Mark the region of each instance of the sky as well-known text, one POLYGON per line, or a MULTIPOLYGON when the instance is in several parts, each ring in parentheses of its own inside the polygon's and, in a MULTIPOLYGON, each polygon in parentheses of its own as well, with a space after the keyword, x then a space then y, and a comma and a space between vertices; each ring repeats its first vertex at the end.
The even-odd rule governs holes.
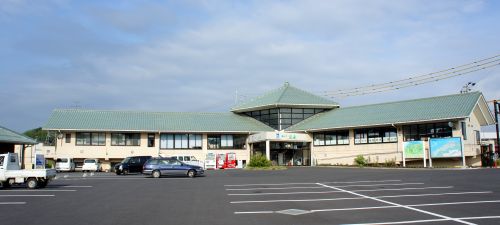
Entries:
MULTIPOLYGON (((315 93, 382 83, 433 72, 500 54, 500 1, 460 0, 381 1, 377 0, 241 1, 132 1, 0 0, 0 125, 21 132, 44 125, 53 110, 59 108, 191 112, 227 112, 239 100, 248 99, 281 86, 286 82, 301 89, 315 93)), ((343 107, 459 93, 463 85, 469 82, 476 82, 473 90, 483 92, 487 100, 500 99, 500 65, 478 72, 434 83, 384 93, 335 99, 343 107)))

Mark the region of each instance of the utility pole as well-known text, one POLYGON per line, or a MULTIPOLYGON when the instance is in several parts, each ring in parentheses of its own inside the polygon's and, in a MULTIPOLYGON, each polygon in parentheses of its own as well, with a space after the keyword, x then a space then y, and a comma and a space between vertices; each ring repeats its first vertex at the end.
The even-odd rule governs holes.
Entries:
POLYGON ((500 105, 500 103, 496 100, 493 101, 494 105, 495 120, 496 124, 496 140, 497 148, 499 149, 494 149, 500 153, 500 139, 499 126, 498 117, 500 105))

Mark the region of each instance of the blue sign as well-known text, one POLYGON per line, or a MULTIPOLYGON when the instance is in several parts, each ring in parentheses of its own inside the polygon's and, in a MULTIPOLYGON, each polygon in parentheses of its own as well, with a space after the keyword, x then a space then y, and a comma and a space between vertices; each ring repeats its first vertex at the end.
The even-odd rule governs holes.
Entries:
POLYGON ((454 137, 452 138, 431 138, 429 142, 431 158, 445 158, 462 157, 462 147, 461 138, 459 137, 454 137))

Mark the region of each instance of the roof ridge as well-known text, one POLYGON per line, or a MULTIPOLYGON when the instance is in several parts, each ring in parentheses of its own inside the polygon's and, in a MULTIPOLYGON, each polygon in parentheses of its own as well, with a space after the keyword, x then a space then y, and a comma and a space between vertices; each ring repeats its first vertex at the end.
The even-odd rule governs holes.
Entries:
POLYGON ((233 114, 235 113, 227 112, 195 112, 169 111, 144 111, 136 110, 138 111, 130 110, 108 109, 101 109, 103 110, 97 109, 68 109, 59 108, 52 110, 55 111, 73 111, 92 112, 121 112, 140 113, 171 113, 171 114, 175 113, 190 114, 233 114))
POLYGON ((343 107, 338 108, 340 109, 352 108, 361 107, 372 106, 388 104, 400 103, 405 102, 416 101, 420 101, 432 99, 447 97, 462 95, 483 94, 479 91, 473 91, 475 92, 462 93, 454 94, 450 94, 446 95, 429 97, 423 98, 419 98, 403 100, 389 102, 377 103, 362 105, 351 106, 343 107))
POLYGON ((282 89, 281 93, 276 102, 279 103, 280 103, 281 100, 284 94, 288 89, 290 86, 288 82, 285 82, 284 86, 283 87, 283 91, 282 89))
POLYGON ((260 95, 250 99, 250 100, 243 102, 239 104, 235 105, 231 109, 237 108, 241 106, 254 101, 258 99, 264 98, 267 95, 278 91, 284 87, 284 86, 281 87, 276 89, 272 89, 267 91, 260 95))

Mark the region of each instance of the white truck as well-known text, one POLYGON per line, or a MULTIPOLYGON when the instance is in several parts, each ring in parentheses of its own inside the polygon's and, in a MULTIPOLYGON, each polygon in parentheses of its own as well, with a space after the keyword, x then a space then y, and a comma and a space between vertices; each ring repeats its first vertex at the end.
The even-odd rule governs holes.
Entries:
POLYGON ((31 189, 42 188, 46 186, 50 180, 56 177, 56 171, 52 169, 41 169, 25 170, 20 168, 19 159, 18 155, 14 153, 8 153, 6 154, 0 154, 0 182, 2 188, 7 188, 14 184, 21 184, 26 183, 27 188, 31 189))

